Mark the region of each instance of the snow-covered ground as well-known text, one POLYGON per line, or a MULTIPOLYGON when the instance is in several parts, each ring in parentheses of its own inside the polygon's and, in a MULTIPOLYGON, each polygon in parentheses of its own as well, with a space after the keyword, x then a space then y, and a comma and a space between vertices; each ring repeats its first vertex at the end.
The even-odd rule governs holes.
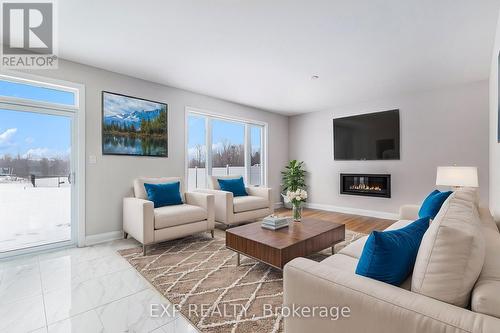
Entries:
POLYGON ((30 182, 16 182, 0 183, 0 252, 71 239, 71 193, 70 188, 66 183, 57 188, 53 179, 41 180, 35 189, 30 182))

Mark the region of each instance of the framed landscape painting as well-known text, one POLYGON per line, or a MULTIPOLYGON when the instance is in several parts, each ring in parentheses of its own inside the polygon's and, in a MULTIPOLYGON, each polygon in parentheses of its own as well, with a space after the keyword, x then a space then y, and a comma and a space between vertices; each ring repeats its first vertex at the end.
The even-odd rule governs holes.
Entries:
POLYGON ((124 95, 103 91, 102 94, 102 151, 104 155, 122 155, 143 156, 168 157, 168 118, 167 116, 168 108, 167 104, 124 95))

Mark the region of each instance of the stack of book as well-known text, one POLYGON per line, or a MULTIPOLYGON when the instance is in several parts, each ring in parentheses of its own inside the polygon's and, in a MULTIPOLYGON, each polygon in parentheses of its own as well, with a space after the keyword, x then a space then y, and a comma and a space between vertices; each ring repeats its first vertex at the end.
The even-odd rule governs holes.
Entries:
POLYGON ((261 225, 263 229, 264 228, 272 230, 276 230, 282 228, 287 227, 289 224, 290 219, 286 217, 280 217, 272 215, 271 215, 264 218, 261 225))

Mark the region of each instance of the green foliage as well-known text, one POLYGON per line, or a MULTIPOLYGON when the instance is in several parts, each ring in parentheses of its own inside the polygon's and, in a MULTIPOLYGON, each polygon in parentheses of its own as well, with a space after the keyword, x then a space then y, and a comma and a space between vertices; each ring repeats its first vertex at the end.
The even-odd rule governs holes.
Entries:
POLYGON ((133 124, 130 125, 126 124, 122 124, 115 122, 108 124, 103 124, 103 129, 104 133, 109 134, 126 134, 132 136, 138 135, 139 136, 161 136, 166 135, 167 130, 166 126, 167 122, 167 114, 166 110, 161 110, 156 118, 149 120, 142 119, 141 124, 139 129, 133 124))
POLYGON ((305 178, 306 172, 303 168, 303 161, 291 160, 285 168, 285 170, 281 172, 282 176, 282 190, 284 194, 288 191, 295 191, 298 189, 306 189, 305 178))

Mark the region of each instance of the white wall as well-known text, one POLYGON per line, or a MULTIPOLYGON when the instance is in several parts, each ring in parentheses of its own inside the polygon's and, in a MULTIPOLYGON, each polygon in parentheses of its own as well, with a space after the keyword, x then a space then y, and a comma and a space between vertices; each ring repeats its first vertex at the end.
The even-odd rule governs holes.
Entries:
POLYGON ((334 206, 338 208, 361 209, 379 212, 396 213, 402 204, 419 203, 435 186, 436 167, 440 165, 452 165, 477 166, 479 170, 482 202, 488 202, 488 81, 483 81, 422 93, 400 96, 338 108, 329 111, 312 113, 291 117, 289 123, 289 158, 303 160, 309 173, 308 182, 310 195, 308 203, 334 206), (400 108, 401 130, 401 161, 333 161, 333 118, 392 109, 400 108), (392 177, 392 199, 343 195, 339 195, 339 176, 340 172, 365 173, 390 173, 392 177))
MULTIPOLYGON (((280 182, 280 170, 287 163, 288 153, 288 119, 284 116, 174 88, 67 61, 60 61, 58 70, 29 71, 31 73, 84 84, 86 88, 86 154, 87 158, 86 171, 86 234, 91 235, 122 230, 122 198, 131 194, 132 180, 138 176, 185 176, 185 107, 189 106, 236 117, 267 122, 269 134, 268 157, 268 184, 278 190, 280 182), (101 150, 101 90, 109 91, 168 103, 169 158, 162 158, 117 156, 103 156, 101 150), (88 164, 88 155, 97 155, 97 164, 93 165, 88 164)), ((274 191, 275 202, 280 200, 278 191, 274 191)))
POLYGON ((499 94, 498 79, 498 57, 500 49, 500 20, 497 28, 495 41, 493 50, 489 86, 489 98, 490 106, 489 118, 490 122, 489 135, 489 152, 490 174, 490 208, 497 221, 500 220, 500 143, 498 143, 498 117, 499 107, 498 98, 499 94))

